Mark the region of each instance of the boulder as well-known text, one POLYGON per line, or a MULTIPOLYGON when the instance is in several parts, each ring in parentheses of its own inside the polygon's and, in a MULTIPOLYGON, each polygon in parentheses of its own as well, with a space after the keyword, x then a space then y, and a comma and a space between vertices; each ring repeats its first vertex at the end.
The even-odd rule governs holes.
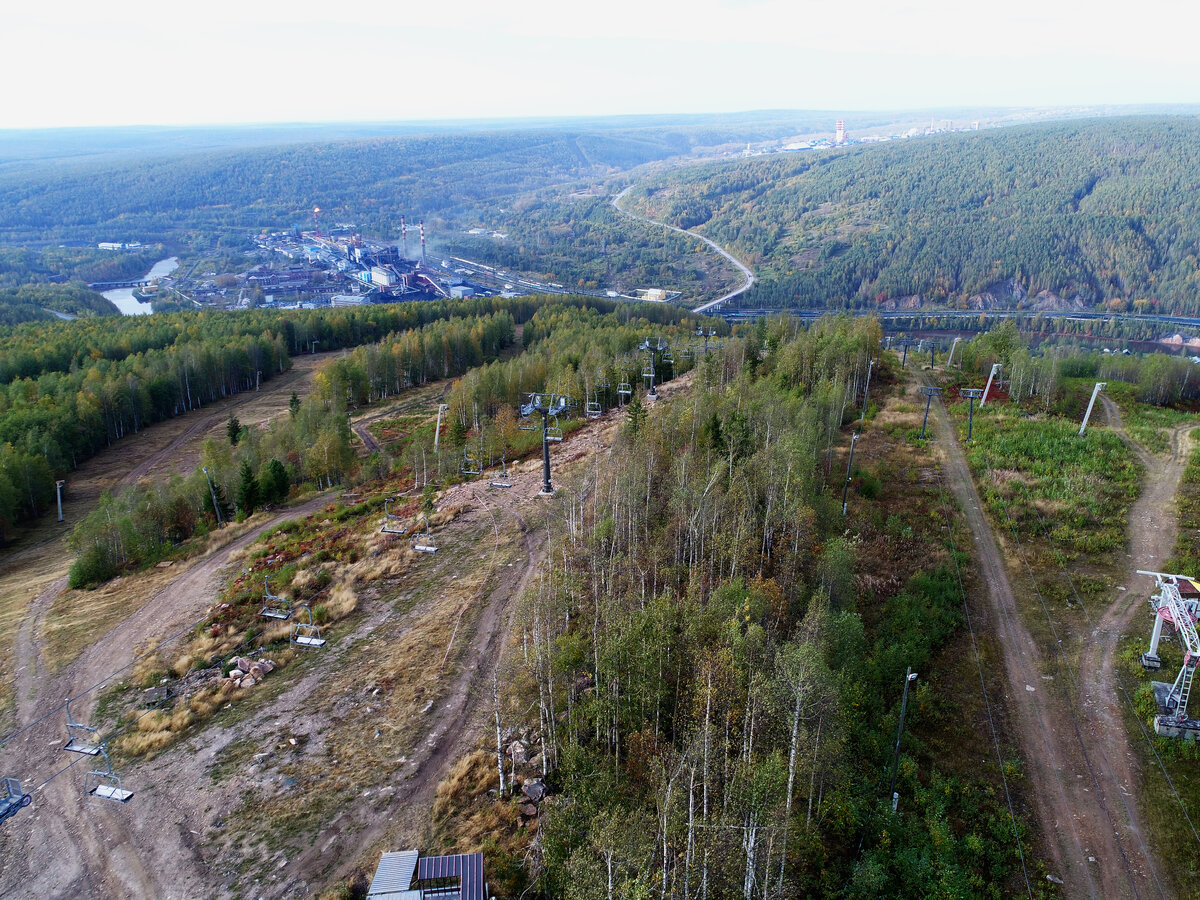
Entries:
POLYGON ((532 803, 525 803, 520 806, 520 812, 522 816, 529 818, 536 817, 538 814, 538 807, 532 803))
POLYGON ((508 754, 512 759, 515 764, 522 765, 528 762, 528 751, 525 745, 520 741, 515 741, 508 747, 508 754))
POLYGON ((234 660, 237 669, 244 673, 248 673, 251 667, 252 663, 248 658, 243 657, 239 657, 234 660))
POLYGON ((526 797, 535 803, 541 801, 546 795, 547 789, 544 783, 541 779, 534 779, 522 785, 522 790, 526 797))

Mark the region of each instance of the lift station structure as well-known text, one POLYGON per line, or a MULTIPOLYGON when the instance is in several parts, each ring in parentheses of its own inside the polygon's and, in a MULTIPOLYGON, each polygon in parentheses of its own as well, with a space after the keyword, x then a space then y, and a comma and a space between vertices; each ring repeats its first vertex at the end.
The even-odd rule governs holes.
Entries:
POLYGON ((1151 671, 1162 668, 1162 661, 1158 654, 1160 642, 1168 625, 1178 637, 1183 659, 1174 683, 1152 682, 1152 690, 1160 712, 1154 719, 1155 732, 1160 735, 1200 742, 1200 719, 1189 717, 1187 711, 1189 696, 1197 665, 1200 660, 1200 638, 1197 634, 1196 625, 1200 595, 1200 584, 1190 576, 1143 571, 1137 573, 1155 578, 1157 593, 1149 599, 1155 616, 1148 652, 1141 656, 1142 665, 1151 671))

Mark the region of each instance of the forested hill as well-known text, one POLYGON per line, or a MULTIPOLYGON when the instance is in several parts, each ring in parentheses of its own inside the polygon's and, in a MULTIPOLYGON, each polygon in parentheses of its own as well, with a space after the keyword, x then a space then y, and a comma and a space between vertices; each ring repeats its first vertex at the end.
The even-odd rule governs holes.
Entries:
POLYGON ((968 307, 1020 306, 1124 309, 1196 314, 1200 308, 1200 119, 1138 117, 1056 123, 853 147, 840 152, 785 154, 676 171, 648 183, 633 199, 651 216, 694 229, 725 245, 759 269, 760 281, 747 301, 758 306, 906 306, 918 303, 968 307))
POLYGON ((329 221, 350 220, 367 233, 395 234, 402 214, 415 218, 475 211, 539 189, 580 178, 596 177, 707 147, 779 138, 828 123, 828 114, 790 112, 658 119, 582 120, 530 127, 486 128, 419 135, 384 135, 343 140, 285 142, 277 136, 270 146, 197 150, 195 137, 180 138, 178 152, 169 152, 167 136, 156 137, 157 153, 101 152, 118 140, 97 135, 97 159, 49 157, 39 169, 26 156, 40 144, 31 138, 5 151, 14 138, 0 134, 0 243, 16 244, 55 241, 209 239, 224 232, 307 223, 314 205, 321 207, 329 221), (6 167, 6 155, 20 158, 6 167))

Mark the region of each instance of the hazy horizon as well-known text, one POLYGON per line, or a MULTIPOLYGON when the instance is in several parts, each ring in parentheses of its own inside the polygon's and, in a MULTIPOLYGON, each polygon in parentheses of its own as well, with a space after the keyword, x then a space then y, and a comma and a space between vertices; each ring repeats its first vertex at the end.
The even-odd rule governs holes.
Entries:
POLYGON ((0 129, 380 122, 418 122, 638 115, 672 116, 756 109, 880 111, 966 107, 1058 107, 1200 102, 1200 62, 1191 45, 1200 10, 1162 0, 1150 0, 1135 17, 1117 17, 1115 4, 1093 4, 1083 18, 1074 4, 1020 0, 999 13, 933 0, 901 7, 872 0, 846 7, 779 0, 699 0, 683 14, 673 7, 619 0, 600 9, 567 10, 542 0, 503 5, 470 0, 411 8, 399 17, 392 6, 371 0, 344 9, 306 0, 260 7, 215 0, 201 15, 139 0, 113 8, 68 1, 54 7, 20 6, 6 17, 5 73, 28 88, 10 93, 0 114, 0 129))

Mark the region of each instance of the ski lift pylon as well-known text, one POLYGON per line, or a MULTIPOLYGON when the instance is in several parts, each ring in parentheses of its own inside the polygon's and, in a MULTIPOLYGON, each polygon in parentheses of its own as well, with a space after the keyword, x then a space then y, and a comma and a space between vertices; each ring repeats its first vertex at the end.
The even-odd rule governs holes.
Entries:
POLYGON ((261 616, 283 621, 288 619, 292 615, 291 604, 287 599, 273 594, 269 589, 269 579, 264 576, 264 593, 263 608, 260 612, 261 616))
POLYGON ((320 648, 325 646, 326 640, 321 635, 321 629, 315 622, 310 607, 306 604, 299 607, 296 612, 296 617, 292 627, 290 642, 295 645, 306 648, 320 648))
POLYGON ((113 772, 111 762, 103 745, 98 749, 105 762, 104 770, 96 769, 88 772, 85 778, 85 798, 91 805, 101 805, 94 801, 99 800, 124 804, 132 798, 133 792, 122 787, 121 779, 113 772))
POLYGON ((0 821, 3 821, 13 815, 19 810, 32 804, 32 795, 23 792, 18 779, 14 777, 3 777, 4 794, 0 795, 0 821))
POLYGON ((75 721, 69 707, 70 701, 69 699, 64 702, 67 718, 68 741, 64 749, 67 751, 86 755, 95 756, 101 752, 101 745, 90 736, 97 733, 98 729, 75 721))

